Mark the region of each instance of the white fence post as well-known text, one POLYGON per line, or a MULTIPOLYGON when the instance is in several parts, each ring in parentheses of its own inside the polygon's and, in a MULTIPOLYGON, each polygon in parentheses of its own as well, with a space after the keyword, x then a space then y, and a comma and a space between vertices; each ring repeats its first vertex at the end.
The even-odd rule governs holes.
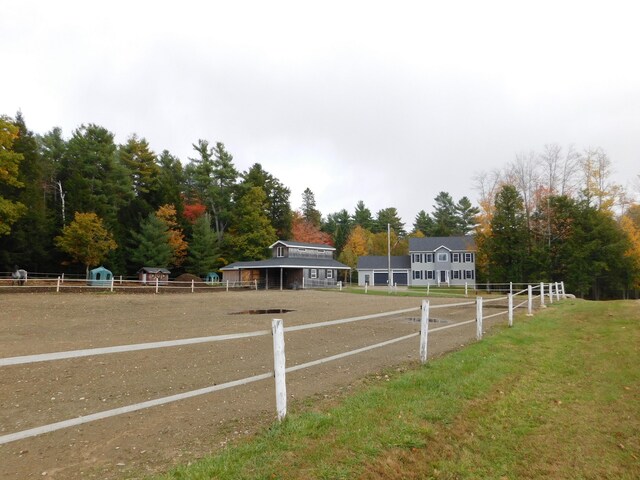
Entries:
POLYGON ((226 283, 226 292, 230 291, 229 290, 229 280, 227 280, 226 283))
POLYGON ((124 276, 120 275, 119 280, 119 284, 122 285, 123 281, 123 277, 124 276))
POLYGON ((194 289, 195 285, 194 279, 192 279, 191 284, 191 293, 194 293, 194 289))
POLYGON ((273 319, 272 324, 273 343, 274 353, 274 369, 276 396, 276 400, 278 420, 282 420, 286 415, 287 404, 286 385, 285 371, 286 367, 283 319, 273 319))
POLYGON ((545 282, 541 282, 540 285, 540 304, 541 308, 542 308, 546 307, 545 302, 544 283, 545 282))
POLYGON ((59 293, 60 289, 61 278, 62 277, 58 276, 57 281, 56 292, 59 293))
POLYGON ((64 283, 64 273, 62 273, 61 278, 61 283, 64 283))
POLYGON ((562 281, 561 284, 562 291, 562 295, 563 299, 566 299, 566 295, 564 281, 562 281))
POLYGON ((527 312, 528 310, 527 316, 532 316, 533 300, 533 287, 529 283, 528 288, 528 305, 527 312))
POLYGON ((555 288, 556 296, 556 300, 559 301, 560 299, 559 283, 557 282, 555 282, 555 288))
POLYGON ((477 329, 476 334, 477 340, 482 340, 482 331, 483 317, 482 304, 483 300, 481 296, 477 296, 476 299, 476 325, 477 329))
POLYGON ((465 282, 465 297, 468 297, 468 282, 465 282))
POLYGON ((364 289, 365 295, 368 291, 368 284, 369 283, 365 282, 365 291, 364 289))
POLYGON ((513 294, 509 292, 508 297, 508 323, 509 327, 513 327, 513 294))
POLYGON ((110 284, 110 291, 113 292, 114 288, 114 277, 112 276, 110 284))
POLYGON ((513 292, 513 282, 510 282, 509 287, 509 293, 512 294, 513 292))
POLYGON ((549 294, 549 303, 552 304, 553 304, 553 283, 550 282, 548 286, 549 294))
POLYGON ((429 312, 429 300, 422 300, 421 319, 421 325, 420 348, 420 359, 422 364, 425 364, 427 362, 428 350, 428 334, 429 312))
POLYGON ((254 279, 255 290, 257 291, 258 289, 257 279, 254 279))
POLYGON ((428 282, 427 287, 427 296, 429 295, 430 291, 430 285, 428 282))
POLYGON ((160 278, 156 277, 155 288, 155 293, 157 294, 159 291, 159 279, 160 278))

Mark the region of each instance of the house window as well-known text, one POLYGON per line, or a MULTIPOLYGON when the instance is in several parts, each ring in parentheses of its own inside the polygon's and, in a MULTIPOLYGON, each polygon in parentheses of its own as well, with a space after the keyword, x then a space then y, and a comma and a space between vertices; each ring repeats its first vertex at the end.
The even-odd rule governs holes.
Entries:
POLYGON ((452 270, 452 279, 460 279, 460 273, 462 273, 458 270, 452 270))
POLYGON ((284 247, 280 246, 278 246, 276 250, 276 255, 278 258, 283 257, 284 257, 284 247))
POLYGON ((333 277, 333 270, 328 269, 326 272, 326 278, 328 279, 332 279, 333 277))
POLYGON ((425 263, 432 263, 433 261, 433 255, 432 253, 428 253, 426 254, 425 255, 425 263))
POLYGON ((310 278, 315 279, 317 278, 317 269, 311 269, 310 272, 310 278))
POLYGON ((445 252, 441 252, 437 254, 437 261, 440 262, 447 262, 448 260, 448 254, 445 252))
POLYGON ((473 262, 473 253, 466 253, 464 254, 465 260, 465 262, 473 262))
POLYGON ((452 253, 452 262, 460 262, 460 253, 452 253))
POLYGON ((435 279, 435 271, 431 270, 427 270, 429 271, 425 271, 427 280, 428 279, 435 279))
POLYGON ((465 270, 465 279, 474 279, 474 271, 472 270, 465 270))

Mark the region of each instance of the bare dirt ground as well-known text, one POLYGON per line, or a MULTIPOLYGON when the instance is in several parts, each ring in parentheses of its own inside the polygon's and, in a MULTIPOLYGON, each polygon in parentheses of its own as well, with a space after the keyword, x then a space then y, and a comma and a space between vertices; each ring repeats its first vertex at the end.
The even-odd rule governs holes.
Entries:
MULTIPOLYGON (((284 318, 285 327, 415 307, 415 313, 288 333, 285 338, 287 367, 418 332, 420 298, 354 295, 319 291, 244 291, 211 293, 143 295, 121 294, 0 294, 0 358, 70 350, 264 330, 270 330, 273 317, 284 318), (262 309, 288 309, 292 312, 270 315, 232 313, 262 309)), ((208 454, 235 439, 251 435, 276 419, 274 381, 267 380, 0 445, 0 479, 140 478, 208 454)), ((272 338, 268 336, 29 364, 0 367, 0 436, 63 420, 269 372, 273 369, 272 338)), ((325 402, 344 394, 356 383, 368 375, 419 360, 419 339, 415 338, 287 375, 287 390, 291 410, 309 400, 325 402)), ((475 339, 475 324, 432 333, 429 338, 430 357, 452 350, 475 339)), ((475 308, 432 310, 433 327, 474 318, 475 308)), ((464 299, 431 299, 431 305, 464 301, 464 299)), ((506 316, 500 316, 486 324, 506 323, 506 316)))

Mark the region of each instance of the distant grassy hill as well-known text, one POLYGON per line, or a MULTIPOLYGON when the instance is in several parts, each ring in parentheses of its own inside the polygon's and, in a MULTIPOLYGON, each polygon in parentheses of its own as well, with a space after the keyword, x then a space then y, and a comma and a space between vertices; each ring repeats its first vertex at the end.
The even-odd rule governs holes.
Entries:
POLYGON ((593 302, 568 299, 515 324, 514 329, 499 328, 482 341, 408 372, 383 374, 331 409, 309 406, 300 412, 292 412, 286 420, 252 439, 229 447, 218 455, 175 470, 159 478, 174 479, 426 479, 480 478, 503 479, 549 478, 640 479, 640 301, 593 302))

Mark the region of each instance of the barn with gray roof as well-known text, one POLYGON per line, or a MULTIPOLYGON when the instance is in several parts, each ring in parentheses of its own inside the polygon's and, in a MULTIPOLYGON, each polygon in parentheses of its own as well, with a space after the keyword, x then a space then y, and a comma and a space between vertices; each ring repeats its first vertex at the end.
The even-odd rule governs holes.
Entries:
POLYGON ((220 269, 223 275, 223 282, 256 282, 268 289, 273 288, 286 289, 335 287, 344 273, 351 271, 350 267, 334 259, 335 248, 329 245, 279 240, 270 246, 272 257, 264 260, 237 262, 228 265, 220 269))

